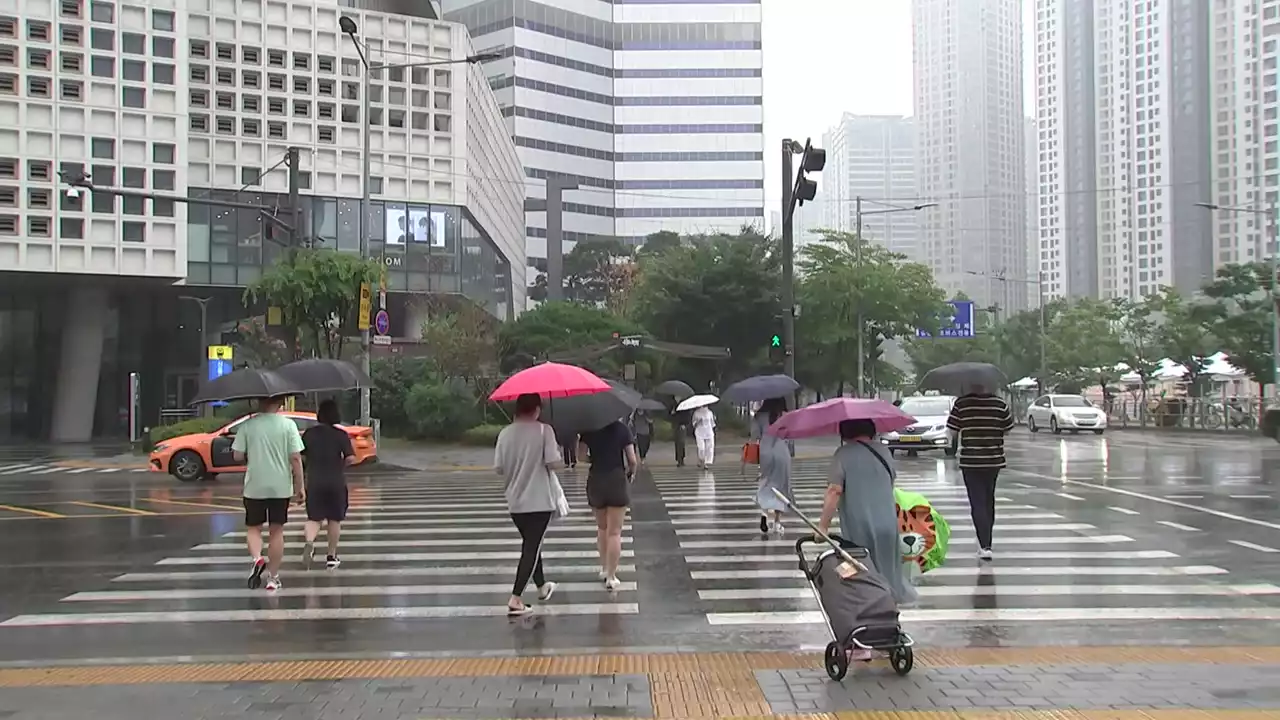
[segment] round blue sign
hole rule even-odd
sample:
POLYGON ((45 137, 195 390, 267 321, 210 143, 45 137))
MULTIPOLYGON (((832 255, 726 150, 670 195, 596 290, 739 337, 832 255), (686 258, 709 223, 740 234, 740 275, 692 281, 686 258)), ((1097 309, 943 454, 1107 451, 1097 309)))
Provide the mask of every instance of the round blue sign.
POLYGON ((380 335, 387 335, 389 332, 389 315, 385 309, 377 312, 374 319, 374 325, 376 333, 380 335))

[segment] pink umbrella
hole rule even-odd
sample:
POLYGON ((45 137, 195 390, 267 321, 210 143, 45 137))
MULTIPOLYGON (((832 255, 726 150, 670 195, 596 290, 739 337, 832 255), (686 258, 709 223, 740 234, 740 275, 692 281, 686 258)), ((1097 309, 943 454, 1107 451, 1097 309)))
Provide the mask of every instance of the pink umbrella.
POLYGON ((890 403, 879 399, 856 399, 843 397, 828 400, 785 414, 768 428, 767 432, 785 439, 839 435, 839 424, 845 420, 869 420, 874 422, 877 433, 897 431, 910 426, 917 420, 890 403))
POLYGON ((523 394, 536 394, 549 398, 564 398, 579 395, 607 392, 612 389, 609 385, 591 372, 576 366, 547 362, 521 371, 511 376, 498 387, 488 398, 492 401, 499 402, 513 400, 523 394))

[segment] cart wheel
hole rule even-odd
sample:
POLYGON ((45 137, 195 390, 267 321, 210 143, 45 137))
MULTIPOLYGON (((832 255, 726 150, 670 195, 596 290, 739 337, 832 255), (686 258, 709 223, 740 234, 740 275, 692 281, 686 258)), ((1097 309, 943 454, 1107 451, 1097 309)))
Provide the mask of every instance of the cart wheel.
POLYGON ((897 647, 889 652, 889 658, 891 665, 896 673, 901 676, 905 676, 913 669, 914 663, 914 656, 912 647, 897 647))
POLYGON ((827 645, 824 658, 825 669, 832 680, 840 681, 846 676, 849 666, 848 656, 842 647, 837 642, 832 642, 827 645))

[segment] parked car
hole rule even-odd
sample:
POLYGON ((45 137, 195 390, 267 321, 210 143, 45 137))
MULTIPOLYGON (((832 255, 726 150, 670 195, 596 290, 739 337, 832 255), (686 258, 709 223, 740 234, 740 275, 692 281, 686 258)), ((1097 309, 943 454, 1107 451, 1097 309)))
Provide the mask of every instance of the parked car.
POLYGON ((1039 397, 1028 409, 1026 420, 1028 429, 1034 433, 1045 427, 1057 435, 1066 430, 1077 433, 1083 430, 1088 430, 1100 435, 1105 431, 1108 419, 1106 413, 1092 404, 1082 395, 1050 394, 1039 397))
MULTIPOLYGON (((212 480, 220 473, 244 473, 245 467, 234 459, 231 448, 238 426, 254 415, 250 414, 241 417, 214 432, 192 434, 173 438, 160 442, 149 455, 149 468, 152 472, 169 473, 182 482, 191 482, 202 479, 212 480)), ((372 429, 359 426, 341 426, 350 435, 357 465, 377 461, 377 448, 372 429)), ((296 422, 301 433, 318 423, 314 413, 289 411, 280 413, 296 422)))
POLYGON ((947 431, 946 423, 957 397, 940 395, 922 395, 903 398, 898 405, 902 411, 916 418, 917 423, 898 432, 885 433, 881 435, 881 442, 890 449, 891 453, 901 450, 907 451, 909 456, 915 456, 921 451, 942 449, 947 457, 955 457, 957 449, 956 442, 947 431))

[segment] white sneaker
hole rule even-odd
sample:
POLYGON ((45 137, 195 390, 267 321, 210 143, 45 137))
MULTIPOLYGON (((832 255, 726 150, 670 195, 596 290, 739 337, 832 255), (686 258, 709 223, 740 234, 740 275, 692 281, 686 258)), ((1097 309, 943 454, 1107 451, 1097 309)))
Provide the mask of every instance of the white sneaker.
POLYGON ((275 575, 270 578, 266 581, 265 589, 269 591, 275 591, 282 587, 282 583, 279 576, 275 575))
POLYGON ((618 589, 620 585, 620 581, 615 577, 608 577, 605 581, 605 586, 607 590, 614 591, 618 589))
POLYGON ((979 550, 978 555, 978 559, 985 561, 991 561, 993 558, 993 551, 989 548, 984 548, 979 550))
POLYGON ((314 542, 305 542, 302 556, 303 568, 310 571, 314 561, 314 542))
POLYGON ((550 599, 554 593, 557 587, 557 583, 549 581, 538 588, 538 596, 541 601, 545 601, 550 599))
POLYGON ((598 574, 598 578, 601 580, 605 580, 609 577, 606 571, 602 569, 598 574))

